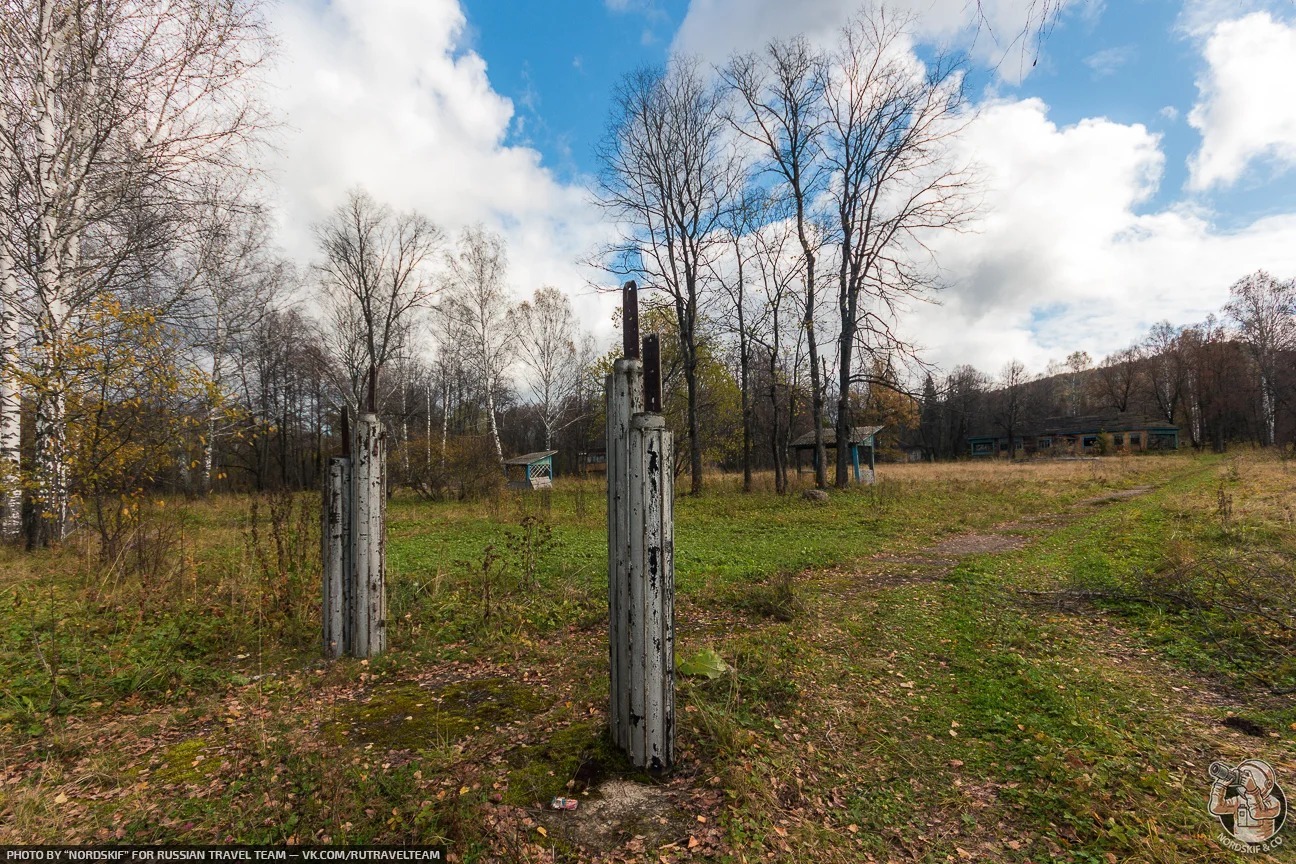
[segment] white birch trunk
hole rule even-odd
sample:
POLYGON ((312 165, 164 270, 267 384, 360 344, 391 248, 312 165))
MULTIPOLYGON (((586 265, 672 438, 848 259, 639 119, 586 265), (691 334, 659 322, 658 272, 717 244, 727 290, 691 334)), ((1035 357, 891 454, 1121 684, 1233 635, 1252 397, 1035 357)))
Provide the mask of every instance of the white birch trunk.
MULTIPOLYGON (((200 479, 199 483, 201 492, 204 496, 211 492, 214 467, 214 445, 217 432, 218 416, 218 407, 214 395, 207 409, 207 426, 203 449, 200 479)), ((213 393, 219 393, 222 375, 221 371, 220 353, 219 348, 213 357, 213 367, 211 385, 213 393)), ((217 328, 221 327, 218 318, 217 323, 217 328)))
POLYGON ((53 2, 42 5, 39 35, 41 71, 37 89, 38 110, 36 165, 38 202, 37 242, 39 262, 36 275, 38 301, 35 360, 39 391, 36 398, 34 492, 36 545, 60 540, 63 535, 66 515, 65 452, 65 408, 62 376, 61 339, 66 316, 66 303, 61 294, 64 278, 59 254, 60 212, 60 178, 56 176, 59 153, 54 121, 55 65, 58 37, 53 28, 53 2))
POLYGON ((442 409, 443 415, 441 433, 440 454, 441 468, 444 472, 447 460, 447 451, 449 416, 449 386, 448 377, 443 373, 442 409))
POLYGON ((404 478, 408 481, 410 471, 409 454, 408 411, 407 406, 408 388, 403 369, 400 383, 401 391, 401 465, 404 478))
MULTIPOLYGON (((18 285, 12 248, 10 244, 12 226, 0 222, 0 538, 11 539, 20 534, 22 495, 20 454, 21 432, 21 391, 17 371, 18 322, 18 285)), ((0 191, 8 190, 12 182, 12 154, 0 138, 0 191)))
POLYGON ((1276 386, 1268 375, 1262 374, 1261 382, 1262 411, 1264 426, 1264 444, 1270 446, 1276 443, 1276 407, 1277 401, 1275 397, 1276 386))
POLYGON ((486 404, 489 420, 489 427, 497 457, 502 467, 504 460, 501 441, 496 416, 494 394, 494 388, 492 383, 488 383, 486 391, 486 404))

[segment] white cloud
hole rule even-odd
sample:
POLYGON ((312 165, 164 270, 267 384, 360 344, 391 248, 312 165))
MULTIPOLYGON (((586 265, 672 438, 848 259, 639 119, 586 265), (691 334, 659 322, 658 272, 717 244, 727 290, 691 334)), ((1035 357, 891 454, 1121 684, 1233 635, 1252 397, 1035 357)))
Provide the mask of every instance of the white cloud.
POLYGON ((1096 78, 1106 77, 1114 74, 1123 66, 1133 60, 1136 55, 1136 50, 1134 46, 1129 45, 1102 49, 1086 57, 1084 62, 1092 71, 1096 78))
POLYGON ((1274 19, 1264 11, 1216 24, 1203 49, 1207 67, 1198 80, 1199 99, 1188 116, 1188 122, 1202 133, 1202 145, 1189 161, 1191 190, 1203 190, 1236 182, 1252 162, 1265 156, 1288 166, 1296 163, 1296 27, 1274 19))
POLYGON ((1160 183, 1164 160, 1159 137, 1141 125, 1122 125, 1099 117, 1061 128, 1049 121, 1045 103, 1034 99, 990 104, 969 129, 961 147, 980 162, 987 180, 983 214, 975 233, 938 237, 934 245, 950 288, 942 294, 942 306, 916 309, 909 329, 945 369, 966 361, 993 373, 1014 356, 1040 372, 1048 360, 1081 349, 1098 358, 1139 338, 1153 322, 1167 318, 1178 325, 1192 323, 1221 308, 1231 282, 1260 267, 1279 273, 1296 273, 1296 215, 1273 216, 1229 234, 1214 230, 1207 215, 1184 207, 1139 213, 1160 183))
POLYGON ((512 281, 519 296, 547 283, 570 290, 588 326, 606 325, 608 303, 584 291, 588 274, 576 264, 598 241, 603 229, 583 189, 560 182, 542 165, 539 152, 505 141, 515 106, 492 89, 482 57, 464 47, 465 18, 456 0, 335 0, 322 10, 314 0, 289 0, 273 9, 282 47, 271 98, 284 113, 288 125, 275 171, 283 246, 300 261, 315 256, 310 227, 341 202, 347 188, 362 184, 378 199, 400 209, 417 208, 454 234, 464 225, 479 222, 503 232, 509 242, 512 281))
MULTIPOLYGON (((758 50, 773 38, 786 38, 802 34, 813 42, 827 43, 861 6, 860 0, 800 0, 794 3, 783 0, 692 0, 672 48, 720 64, 732 53, 758 50)), ((893 0, 887 7, 914 15, 917 36, 925 40, 971 45, 973 56, 997 66, 1003 79, 1016 82, 1029 72, 1039 46, 1034 34, 1044 17, 1055 11, 1082 5, 1076 0, 982 0, 978 4, 964 0, 893 0)))
POLYGON ((1168 121, 1173 122, 1177 120, 1179 116, 1179 111, 1175 106, 1167 105, 1161 108, 1159 112, 1159 116, 1168 121))
POLYGON ((1291 0, 1184 0, 1175 27, 1183 34, 1191 38, 1202 39, 1209 37, 1217 25, 1226 21, 1238 19, 1255 12, 1268 11, 1277 15, 1291 8, 1291 0))
MULTIPOLYGON (((1233 280, 1261 266, 1280 274, 1296 274, 1296 216, 1276 216, 1227 234, 1214 230, 1208 214, 1179 207, 1140 213, 1160 182, 1164 159, 1158 136, 1141 125, 1123 125, 1099 118, 1060 128, 1050 121, 1042 101, 1030 100, 989 103, 967 134, 964 153, 982 163, 987 180, 983 218, 976 232, 938 238, 935 247, 950 286, 940 306, 915 309, 909 330, 943 367, 969 362, 993 373, 1014 356, 1041 370, 1048 359, 1079 349, 1098 357, 1137 338, 1151 322, 1164 318, 1187 324, 1220 307, 1233 280)), ((274 96, 292 128, 285 136, 277 169, 283 244, 300 261, 315 255, 309 227, 342 200, 346 188, 358 184, 399 208, 417 207, 452 231, 477 220, 504 232, 509 241, 513 283, 519 296, 546 282, 568 290, 587 325, 609 334, 608 314, 615 297, 591 295, 585 284, 590 275, 576 264, 604 235, 605 227, 582 189, 561 182, 542 164, 539 152, 508 141, 515 106, 492 89, 483 59, 465 47, 465 18, 456 0, 335 0, 321 12, 315 0, 287 0, 274 11, 283 49, 274 96)), ((719 60, 734 48, 755 48, 771 36, 816 30, 827 39, 854 4, 832 0, 809 0, 801 4, 754 0, 739 13, 731 0, 695 0, 675 45, 707 48, 719 60)), ((950 9, 954 21, 969 5, 962 0, 924 0, 923 8, 950 9)), ((1031 0, 1007 0, 987 7, 1001 16, 1026 7, 1031 0)), ((945 21, 950 34, 963 25, 945 21)), ((1260 86, 1283 86, 1268 78, 1260 86)))

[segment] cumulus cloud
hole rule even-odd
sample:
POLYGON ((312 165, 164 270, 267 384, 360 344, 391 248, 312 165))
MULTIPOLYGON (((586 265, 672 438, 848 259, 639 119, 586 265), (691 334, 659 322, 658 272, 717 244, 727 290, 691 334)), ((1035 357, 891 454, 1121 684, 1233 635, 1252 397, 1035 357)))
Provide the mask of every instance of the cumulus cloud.
MULTIPOLYGON (((1282 274, 1296 274, 1296 215, 1274 216, 1225 234, 1211 225, 1210 214, 1179 206, 1147 211, 1161 181, 1165 158, 1158 135, 1144 127, 1094 118, 1067 127, 1054 124, 1041 100, 989 102, 965 135, 963 155, 980 163, 986 180, 982 217, 975 232, 939 237, 933 242, 949 286, 939 306, 921 306, 911 314, 908 329, 942 367, 968 362, 993 372, 1014 356, 1037 368, 1076 349, 1098 357, 1135 339, 1155 320, 1189 323, 1220 307, 1233 280, 1260 267, 1282 274)), ((558 181, 536 151, 509 138, 516 107, 491 87, 486 62, 467 45, 464 15, 456 0, 335 0, 322 10, 315 0, 286 0, 274 9, 283 48, 273 96, 289 123, 276 169, 282 242, 299 261, 315 255, 310 230, 357 183, 398 208, 416 207, 451 230, 478 221, 503 232, 509 241, 514 289, 519 296, 546 282, 569 290, 586 324, 607 335, 611 297, 595 296, 584 287, 591 274, 576 264, 605 237, 603 222, 581 188, 558 181)), ((759 0, 739 14, 730 0, 694 0, 676 47, 709 45, 719 59, 735 48, 756 48, 767 38, 815 28, 827 39, 855 4, 828 0, 791 4, 759 0)), ((1210 109, 1237 90, 1232 78, 1213 71, 1232 67, 1209 58, 1213 88, 1194 111, 1203 130, 1202 171, 1259 154, 1219 149, 1231 139, 1205 131, 1232 127, 1228 117, 1210 109)), ((924 0, 925 7, 967 11, 965 0, 924 0)), ((1024 12, 1030 0, 1003 0, 986 8, 1024 12)), ((1296 104, 1289 96, 1261 100, 1267 111, 1296 104)), ((1246 25, 1282 28, 1274 19, 1257 16, 1246 25)), ((1269 69, 1254 86, 1281 87, 1269 69)), ((956 34, 962 26, 943 19, 937 24, 956 34)), ((1286 127, 1261 125, 1271 139, 1286 127)), ((1212 38, 1231 39, 1231 30, 1217 28, 1212 38)))
MULTIPOLYGON (((1028 74, 1039 46, 1034 33, 1056 13, 1079 4, 1074 0, 892 0, 887 8, 914 15, 916 36, 932 42, 953 42, 970 47, 975 58, 997 67, 1004 80, 1016 82, 1028 74)), ((772 39, 804 34, 809 40, 826 44, 862 5, 858 0, 802 0, 793 4, 783 0, 692 0, 672 48, 719 64, 734 52, 756 51, 772 39)))
POLYGON ((509 242, 512 280, 519 295, 546 283, 570 290, 589 325, 606 321, 606 304, 583 289, 589 275, 575 264, 598 242, 603 229, 582 188, 560 183, 543 164, 536 149, 511 145, 507 138, 515 106, 492 89, 484 60, 465 46, 465 18, 457 0, 335 0, 323 8, 312 0, 288 0, 273 9, 282 48, 271 95, 288 123, 275 169, 282 244, 299 261, 315 256, 310 227, 341 202, 347 189, 358 184, 397 209, 416 208, 455 234, 462 226, 479 222, 503 233, 509 242))
POLYGON ((1015 356, 1036 370, 1076 349, 1100 357, 1137 339, 1156 321, 1167 318, 1178 325, 1192 323, 1221 308, 1233 280, 1260 267, 1281 273, 1296 273, 1296 214, 1266 218, 1229 234, 1214 229, 1207 214, 1180 207, 1141 212, 1159 186, 1165 161, 1159 136, 1139 124, 1127 125, 1096 117, 1064 128, 1049 121, 1046 104, 1036 99, 991 103, 969 128, 960 146, 980 162, 986 179, 983 213, 975 232, 936 238, 935 248, 949 286, 939 307, 917 309, 909 327, 943 367, 969 361, 992 373, 1015 356))
POLYGON ((1199 99, 1188 116, 1188 122, 1202 134, 1201 146, 1189 161, 1191 190, 1203 190, 1236 182, 1256 159, 1268 158, 1285 167, 1296 164, 1296 27, 1280 21, 1265 12, 1260 12, 1216 24, 1204 47, 1206 68, 1198 80, 1199 99))

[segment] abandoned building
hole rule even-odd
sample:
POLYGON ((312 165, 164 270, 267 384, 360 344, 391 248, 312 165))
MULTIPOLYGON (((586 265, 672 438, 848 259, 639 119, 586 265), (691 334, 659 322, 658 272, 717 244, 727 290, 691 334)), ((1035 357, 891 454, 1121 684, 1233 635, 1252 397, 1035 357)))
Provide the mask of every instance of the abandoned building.
POLYGON ((970 455, 976 457, 1094 455, 1109 448, 1113 452, 1141 452, 1177 450, 1179 445, 1179 428, 1163 420, 1125 412, 1114 412, 1105 414, 1050 418, 1033 423, 1023 423, 1020 431, 1014 431, 1011 447, 1006 430, 987 431, 967 438, 970 455))

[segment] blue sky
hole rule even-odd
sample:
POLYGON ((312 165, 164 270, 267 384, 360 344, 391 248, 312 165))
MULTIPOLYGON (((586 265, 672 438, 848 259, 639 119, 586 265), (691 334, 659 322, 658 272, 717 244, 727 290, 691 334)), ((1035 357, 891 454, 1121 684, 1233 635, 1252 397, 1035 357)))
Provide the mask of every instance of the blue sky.
POLYGON ((601 0, 554 0, 542 3, 501 3, 496 0, 470 0, 463 4, 469 23, 466 42, 487 61, 488 74, 495 89, 512 100, 518 112, 509 131, 509 142, 534 147, 543 152, 546 162, 566 181, 595 170, 593 150, 605 127, 611 100, 612 82, 637 66, 665 63, 672 38, 688 5, 684 2, 661 2, 647 11, 636 8, 618 10, 601 0))
MULTIPOLYGON (((1190 324, 1222 306, 1232 281, 1262 266, 1282 276, 1296 275, 1296 4, 1286 0, 1071 0, 1037 52, 1004 51, 984 30, 972 40, 971 0, 892 0, 914 14, 921 53, 940 43, 969 52, 971 90, 980 115, 959 147, 987 173, 985 204, 976 230, 936 244, 946 286, 939 304, 916 309, 907 324, 941 367, 970 362, 992 373, 1013 357, 1038 370, 1076 349, 1098 358, 1135 340, 1156 320, 1190 324)), ((611 300, 592 289, 598 277, 585 263, 610 230, 589 200, 588 181, 617 78, 638 65, 663 63, 673 49, 713 62, 798 32, 825 43, 858 5, 850 0, 557 0, 539 4, 472 0, 283 0, 274 18, 283 45, 274 98, 292 127, 281 148, 277 194, 284 247, 303 260, 313 255, 308 227, 358 183, 397 207, 417 207, 453 231, 476 221, 503 232, 510 246, 514 291, 520 296, 548 283, 568 291, 590 330, 608 336, 611 300)), ((980 0, 1000 39, 1021 25, 1039 0, 980 0)))
MULTIPOLYGON (((506 4, 493 0, 468 0, 463 5, 468 21, 464 44, 484 58, 493 89, 512 100, 516 111, 507 141, 539 150, 550 168, 568 182, 595 170, 594 148, 607 123, 612 81, 639 65, 666 63, 674 36, 689 6, 682 0, 624 7, 599 0, 557 0, 547 3, 506 4)), ((1055 123, 1069 125, 1091 117, 1106 117, 1122 124, 1140 123, 1161 136, 1166 159, 1164 179, 1142 210, 1166 207, 1184 196, 1188 159, 1201 137, 1185 120, 1197 96, 1196 77, 1204 64, 1199 49, 1179 25, 1183 4, 1174 0, 1128 0, 1114 5, 1075 4, 1059 18, 1036 50, 1014 52, 1003 61, 1007 67, 1029 68, 1024 82, 1006 85, 991 65, 973 62, 971 79, 975 88, 1005 96, 1043 98, 1055 123)), ((1215 217, 1223 227, 1238 226, 1258 216, 1279 211, 1296 194, 1296 175, 1259 170, 1238 186, 1213 192, 1201 199, 1217 211, 1215 217)))

